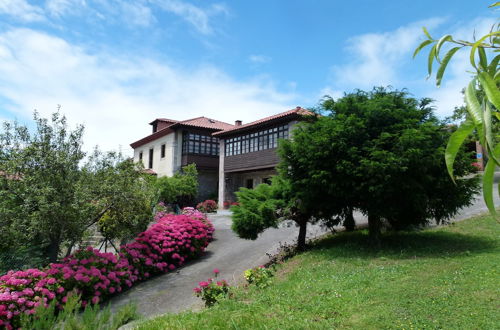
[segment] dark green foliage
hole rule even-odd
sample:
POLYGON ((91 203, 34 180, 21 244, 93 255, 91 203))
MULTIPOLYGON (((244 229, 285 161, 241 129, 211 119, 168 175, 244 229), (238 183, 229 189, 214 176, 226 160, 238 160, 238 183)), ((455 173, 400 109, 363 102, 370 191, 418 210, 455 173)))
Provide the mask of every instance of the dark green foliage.
POLYGON ((242 238, 255 240, 261 232, 268 228, 277 226, 278 220, 276 215, 277 209, 277 204, 276 197, 271 187, 266 184, 260 184, 254 189, 241 188, 236 194, 238 199, 238 204, 231 207, 233 212, 232 219, 232 230, 238 234, 238 236, 242 238))
POLYGON ((126 239, 134 237, 138 233, 144 231, 153 218, 153 209, 156 203, 157 193, 150 175, 143 173, 141 167, 130 159, 124 160, 121 155, 113 152, 102 154, 96 150, 82 169, 82 174, 85 179, 85 194, 95 201, 88 204, 99 219, 97 223, 100 231, 106 239, 126 239))
MULTIPOLYGON (((368 215, 371 233, 377 241, 380 230, 380 220, 386 220, 397 230, 427 223, 433 218, 439 223, 451 217, 461 208, 470 204, 477 187, 477 179, 458 179, 456 186, 448 176, 443 155, 449 133, 447 127, 433 115, 430 99, 415 100, 404 91, 390 91, 383 88, 377 88, 370 92, 357 91, 336 101, 329 98, 323 101, 321 110, 328 116, 317 118, 315 122, 303 124, 294 131, 293 140, 283 141, 280 150, 281 159, 280 172, 291 184, 291 189, 296 192, 309 215, 316 217, 335 220, 344 215, 349 208, 356 208, 368 215)), ((470 156, 461 151, 454 166, 457 177, 462 177, 472 172, 470 156)))
POLYGON ((156 184, 157 188, 159 191, 160 201, 170 204, 177 204, 181 207, 187 206, 192 204, 194 199, 198 193, 198 174, 195 163, 190 165, 184 166, 181 171, 174 174, 174 176, 170 177, 165 176, 157 179, 156 184))
POLYGON ((50 121, 40 117, 35 111, 34 118, 36 126, 32 132, 24 125, 4 123, 0 136, 0 230, 0 254, 6 255, 15 249, 18 259, 26 260, 24 266, 38 266, 37 261, 56 261, 64 244, 70 247, 82 240, 88 229, 97 223, 105 214, 108 219, 106 226, 101 226, 105 235, 111 238, 129 237, 143 230, 152 217, 152 206, 154 191, 139 167, 118 153, 101 153, 96 150, 84 164, 85 153, 81 150, 83 127, 79 126, 74 130, 69 129, 65 117, 57 113, 53 114, 50 121), (28 247, 38 247, 40 254, 31 254, 28 247), (26 258, 19 253, 26 252, 26 258))

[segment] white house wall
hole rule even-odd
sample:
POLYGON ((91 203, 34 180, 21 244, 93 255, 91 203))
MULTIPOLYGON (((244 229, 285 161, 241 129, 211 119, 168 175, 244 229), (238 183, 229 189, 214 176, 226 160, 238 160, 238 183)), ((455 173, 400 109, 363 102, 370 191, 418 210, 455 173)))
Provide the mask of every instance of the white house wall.
POLYGON ((180 164, 181 157, 178 154, 181 150, 175 146, 182 144, 182 135, 179 137, 181 138, 180 143, 176 143, 176 133, 171 133, 156 140, 145 144, 135 149, 134 150, 134 161, 139 163, 139 155, 141 151, 143 153, 142 160, 144 166, 147 170, 149 159, 149 150, 153 147, 153 165, 152 170, 157 173, 158 177, 165 176, 172 176, 179 167, 176 163, 180 164), (165 153, 165 157, 161 159, 161 145, 166 144, 165 153))

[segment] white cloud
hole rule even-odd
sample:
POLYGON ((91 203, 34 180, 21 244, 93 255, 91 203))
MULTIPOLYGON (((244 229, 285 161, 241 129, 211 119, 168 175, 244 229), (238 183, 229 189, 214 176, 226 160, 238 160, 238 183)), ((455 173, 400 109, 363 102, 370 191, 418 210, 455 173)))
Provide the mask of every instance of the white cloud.
POLYGON ((68 14, 74 14, 86 6, 85 0, 47 0, 45 4, 45 8, 48 13, 53 16, 57 17, 61 17, 68 14))
MULTIPOLYGON (((349 91, 355 88, 370 89, 374 86, 386 86, 390 85, 396 88, 408 87, 412 93, 418 92, 419 96, 433 98, 437 109, 436 113, 442 117, 450 115, 455 107, 463 104, 463 98, 461 91, 470 80, 470 68, 467 51, 458 52, 448 66, 441 87, 437 89, 434 76, 425 81, 426 68, 426 58, 420 63, 411 59, 413 51, 422 40, 422 26, 426 26, 434 37, 448 33, 459 39, 471 40, 473 30, 479 36, 485 34, 496 21, 492 18, 482 17, 467 23, 459 22, 453 24, 447 31, 442 28, 444 19, 434 18, 409 24, 389 32, 364 34, 350 38, 347 43, 348 63, 332 66, 330 86, 325 87, 325 91, 330 92, 334 98, 339 95, 338 90, 349 91), (417 69, 422 73, 415 76, 412 72, 415 65, 423 65, 417 69)), ((419 57, 425 57, 428 53, 429 49, 422 51, 419 57)))
POLYGON ((145 5, 138 2, 132 2, 122 1, 120 5, 121 5, 121 9, 123 13, 123 16, 128 18, 127 21, 134 25, 147 27, 156 21, 155 17, 152 12, 151 8, 145 5))
POLYGON ((0 14, 8 15, 13 17, 18 20, 26 22, 31 22, 44 21, 45 19, 42 9, 36 6, 31 5, 25 0, 0 0, 0 14))
POLYGON ((212 16, 215 16, 221 14, 227 14, 228 12, 227 8, 221 4, 212 4, 209 8, 205 9, 184 1, 176 0, 148 0, 157 5, 164 10, 170 12, 179 16, 194 26, 200 33, 208 35, 213 33, 214 30, 210 22, 212 16))
POLYGON ((185 119, 202 115, 229 122, 240 119, 246 122, 268 115, 287 110, 292 107, 294 95, 278 92, 270 79, 260 78, 242 82, 236 81, 215 67, 204 66, 194 70, 185 70, 150 59, 123 57, 108 53, 90 53, 84 48, 74 45, 54 36, 28 29, 13 29, 0 35, 0 98, 6 99, 12 106, 4 106, 8 111, 25 118, 30 118, 32 110, 36 108, 45 116, 56 110, 58 104, 62 104, 62 112, 66 114, 72 123, 84 123, 86 127, 85 141, 87 151, 96 143, 104 149, 115 149, 120 145, 127 151, 130 143, 150 133, 148 122, 157 117, 167 117, 177 119, 185 119))
POLYGON ((373 33, 356 36, 349 39, 348 42, 347 51, 351 60, 347 64, 333 66, 332 71, 334 80, 339 82, 343 85, 351 86, 357 88, 370 88, 374 86, 384 86, 399 83, 398 71, 401 69, 401 64, 408 59, 408 55, 414 50, 422 33, 421 29, 423 25, 432 29, 441 23, 444 20, 438 18, 434 18, 424 21, 415 22, 409 25, 398 28, 397 30, 383 33, 373 33))
POLYGON ((255 64, 263 64, 271 62, 271 57, 263 55, 250 55, 248 58, 250 62, 254 63, 255 64))

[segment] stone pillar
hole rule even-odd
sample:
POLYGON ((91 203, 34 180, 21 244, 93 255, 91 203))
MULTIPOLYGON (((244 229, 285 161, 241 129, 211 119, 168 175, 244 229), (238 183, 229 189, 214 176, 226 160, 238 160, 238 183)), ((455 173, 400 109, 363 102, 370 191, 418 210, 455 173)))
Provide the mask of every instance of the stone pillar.
POLYGON ((224 209, 225 189, 225 174, 224 170, 225 150, 225 140, 220 138, 219 142, 220 144, 219 149, 220 147, 219 154, 219 172, 218 176, 219 180, 218 189, 218 206, 220 210, 224 209))

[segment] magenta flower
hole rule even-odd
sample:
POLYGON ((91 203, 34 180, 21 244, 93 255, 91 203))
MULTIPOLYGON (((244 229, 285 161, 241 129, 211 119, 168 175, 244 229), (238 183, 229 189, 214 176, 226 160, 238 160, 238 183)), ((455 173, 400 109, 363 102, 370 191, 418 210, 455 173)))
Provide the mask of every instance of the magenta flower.
POLYGON ((213 271, 213 273, 218 274, 220 273, 219 269, 217 268, 216 267, 213 271))

